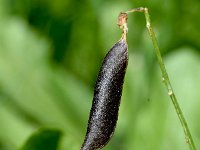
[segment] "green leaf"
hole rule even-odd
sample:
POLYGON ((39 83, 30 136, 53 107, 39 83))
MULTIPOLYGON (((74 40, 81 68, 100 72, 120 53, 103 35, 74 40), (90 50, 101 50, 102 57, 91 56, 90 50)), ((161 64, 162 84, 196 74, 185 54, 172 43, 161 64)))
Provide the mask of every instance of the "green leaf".
POLYGON ((59 141, 62 133, 58 130, 46 129, 40 129, 40 130, 34 133, 27 141, 21 150, 56 150, 58 146, 59 141))

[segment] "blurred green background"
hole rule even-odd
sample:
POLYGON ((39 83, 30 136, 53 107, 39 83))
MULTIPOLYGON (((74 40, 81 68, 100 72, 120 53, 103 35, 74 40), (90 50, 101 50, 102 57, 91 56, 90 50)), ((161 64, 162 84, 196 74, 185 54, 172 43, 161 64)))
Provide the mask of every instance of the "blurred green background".
MULTIPOLYGON (((152 21, 171 81, 176 95, 192 133, 197 149, 200 149, 200 91, 200 19, 200 2, 196 0, 167 0, 145 0, 141 1, 131 0, 118 1, 110 0, 84 0, 80 1, 58 0, 54 1, 44 0, 0 0, 0 150, 14 150, 23 148, 27 150, 29 145, 23 146, 33 133, 34 136, 30 139, 48 137, 52 139, 45 143, 55 145, 50 148, 40 148, 48 150, 52 149, 65 150, 78 150, 82 144, 86 130, 89 113, 92 101, 93 89, 100 65, 107 51, 119 40, 121 33, 116 24, 116 20, 120 11, 125 11, 136 7, 145 6, 149 8, 152 21), (53 134, 49 133, 42 136, 36 134, 40 128, 59 130, 53 134)), ((146 29, 143 13, 136 13, 129 16, 129 31, 128 35, 129 53, 129 63, 126 75, 118 122, 115 134, 104 150, 189 150, 182 128, 166 90, 162 82, 160 72, 153 48, 146 29)))

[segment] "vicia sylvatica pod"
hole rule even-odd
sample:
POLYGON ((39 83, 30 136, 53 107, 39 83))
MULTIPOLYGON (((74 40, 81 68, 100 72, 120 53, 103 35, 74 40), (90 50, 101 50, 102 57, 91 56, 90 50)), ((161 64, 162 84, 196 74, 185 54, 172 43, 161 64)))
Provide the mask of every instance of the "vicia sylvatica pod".
POLYGON ((86 136, 83 144, 81 150, 96 150, 100 149, 106 145, 110 139, 114 132, 118 118, 118 113, 124 80, 124 78, 128 62, 128 46, 126 42, 126 32, 127 28, 124 27, 124 20, 126 23, 126 18, 122 17, 126 14, 120 14, 118 21, 118 25, 125 30, 124 31, 121 38, 109 51, 104 59, 101 67, 99 73, 94 90, 94 96, 88 124, 86 136))

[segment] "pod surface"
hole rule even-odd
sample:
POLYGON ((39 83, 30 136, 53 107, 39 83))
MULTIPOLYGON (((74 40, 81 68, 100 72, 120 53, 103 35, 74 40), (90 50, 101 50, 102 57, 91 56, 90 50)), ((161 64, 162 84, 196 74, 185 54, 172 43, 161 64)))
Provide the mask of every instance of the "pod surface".
POLYGON ((95 150, 100 149, 105 146, 111 137, 115 129, 118 117, 118 113, 122 91, 125 73, 128 62, 128 47, 126 41, 122 39, 116 43, 110 50, 105 57, 98 76, 94 90, 94 95, 93 102, 90 114, 86 136, 83 144, 81 150, 95 150))

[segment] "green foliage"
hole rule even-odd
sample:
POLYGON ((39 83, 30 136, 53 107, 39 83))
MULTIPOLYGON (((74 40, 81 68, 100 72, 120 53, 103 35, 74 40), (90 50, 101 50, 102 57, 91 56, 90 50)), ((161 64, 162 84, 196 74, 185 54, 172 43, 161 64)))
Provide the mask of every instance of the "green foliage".
POLYGON ((46 150, 44 149, 49 150, 56 150, 58 145, 59 140, 61 135, 61 132, 57 130, 45 129, 38 131, 31 136, 27 141, 21 150, 46 150))
MULTIPOLYGON (((150 1, 125 1, 121 2, 115 1, 74 1, 58 0, 54 2, 45 0, 0 0, 0 150, 15 150, 21 148, 30 136, 39 128, 43 127, 59 129, 63 134, 59 144, 58 150, 75 150, 79 149, 83 141, 92 100, 93 88, 102 59, 111 46, 119 40, 121 32, 116 25, 116 20, 118 12, 141 6, 149 7, 151 18, 165 61, 167 70, 176 95, 192 133, 198 150, 200 146, 200 123, 199 119, 200 113, 199 106, 200 90, 200 57, 199 53, 200 49, 200 22, 198 18, 200 11, 200 5, 197 0, 187 1, 163 1, 154 0, 150 1)), ((151 42, 145 27, 144 14, 133 14, 129 19, 128 41, 129 45, 129 60, 120 109, 119 118, 115 134, 104 150, 136 150, 184 150, 188 149, 180 123, 162 82, 160 73, 151 42)))

